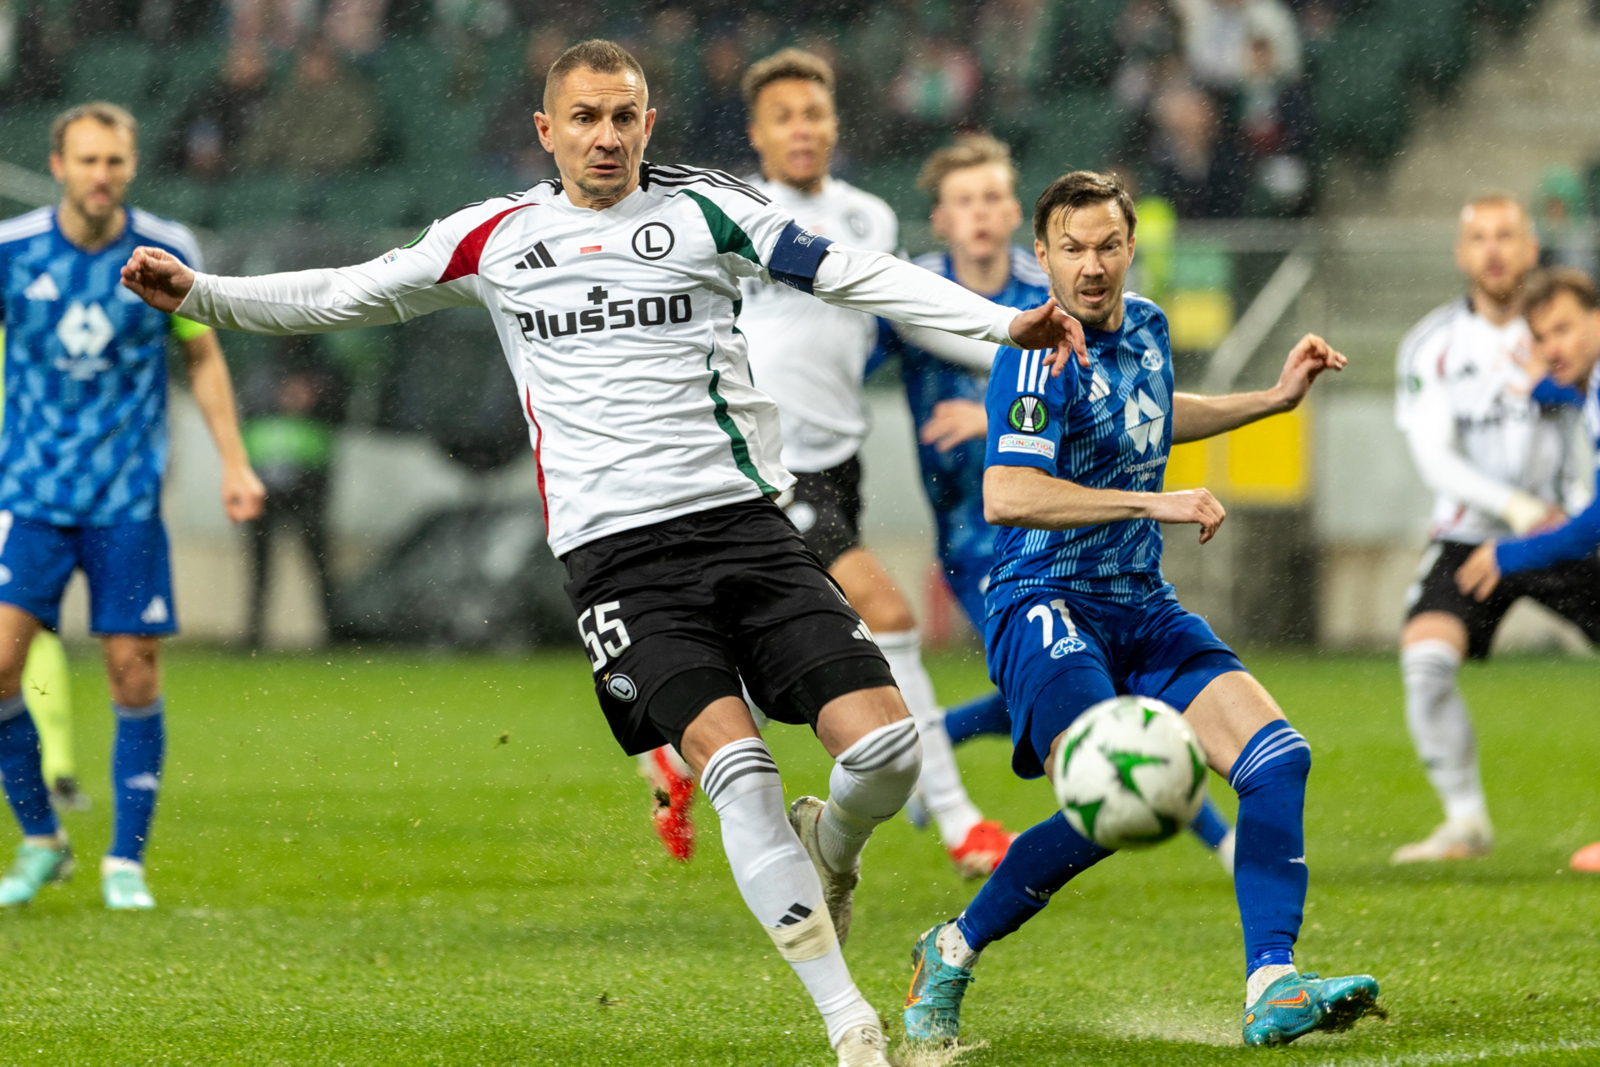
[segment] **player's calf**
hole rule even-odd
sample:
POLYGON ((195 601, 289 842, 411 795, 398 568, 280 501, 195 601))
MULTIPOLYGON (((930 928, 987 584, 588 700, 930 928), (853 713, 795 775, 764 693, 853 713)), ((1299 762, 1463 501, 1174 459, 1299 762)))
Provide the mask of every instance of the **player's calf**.
POLYGON ((875 1060, 857 1055, 864 1027, 881 1037, 876 1014, 858 991, 845 964, 816 868, 789 825, 779 773, 763 740, 748 737, 723 746, 705 762, 701 785, 721 821, 723 842, 734 878, 749 909, 810 993, 826 1024, 831 1045, 842 1053, 851 1050, 851 1063, 874 1064, 875 1060))

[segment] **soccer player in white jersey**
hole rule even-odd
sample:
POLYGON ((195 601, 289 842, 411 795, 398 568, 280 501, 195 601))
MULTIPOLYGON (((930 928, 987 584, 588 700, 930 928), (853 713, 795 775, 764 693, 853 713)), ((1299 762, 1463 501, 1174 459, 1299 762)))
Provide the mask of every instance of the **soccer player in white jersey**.
POLYGON ((61 598, 72 572, 81 568, 89 582, 91 630, 101 636, 116 727, 112 756, 114 824, 112 845, 101 861, 103 899, 114 910, 154 908, 145 879, 145 853, 161 781, 165 743, 165 703, 160 684, 159 638, 178 629, 159 497, 167 458, 167 353, 169 336, 182 345, 194 396, 223 460, 222 495, 227 517, 238 522, 258 515, 264 494, 241 441, 228 371, 214 330, 150 309, 119 284, 119 270, 136 248, 155 245, 174 263, 199 262, 199 249, 187 228, 124 205, 137 165, 137 123, 124 109, 98 101, 63 112, 52 125, 50 167, 63 189, 62 202, 0 223, 0 319, 5 323, 5 421, 0 436, 0 780, 24 836, 15 862, 0 884, 0 907, 26 904, 44 884, 72 873, 72 849, 47 799, 33 709, 43 693, 23 687, 24 665, 37 633, 58 628, 61 598))
POLYGON ((1057 366, 1082 349, 1081 327, 1053 305, 1018 315, 887 254, 855 249, 807 232, 757 190, 722 173, 642 162, 654 118, 640 64, 611 41, 575 44, 551 67, 536 123, 561 175, 521 193, 474 204, 436 222, 408 246, 357 266, 247 278, 219 278, 195 272, 159 250, 137 250, 123 270, 124 283, 154 305, 216 326, 288 334, 392 323, 453 305, 488 308, 513 373, 538 466, 550 544, 564 563, 602 709, 625 753, 636 754, 669 742, 689 764, 721 821, 725 851, 744 900, 814 999, 842 1066, 887 1064, 878 1016, 855 987, 841 953, 860 853, 874 827, 893 816, 913 789, 921 764, 919 740, 881 651, 772 499, 794 483, 780 461, 777 407, 751 384, 743 337, 736 327, 742 277, 769 276, 838 304, 989 340, 1053 349, 1057 366), (742 697, 742 682, 772 720, 811 725, 835 761, 828 797, 791 822, 777 768, 742 697))
POLYGON ((1454 575, 1478 544, 1555 525, 1589 499, 1589 469, 1576 406, 1542 406, 1531 394, 1538 380, 1529 331, 1518 306, 1523 279, 1537 264, 1538 246, 1527 211, 1509 196, 1491 195, 1474 199, 1462 209, 1455 260, 1470 282, 1470 293, 1430 313, 1402 340, 1397 367, 1397 418, 1422 479, 1436 495, 1430 545, 1408 597, 1408 617, 1399 642, 1406 720, 1419 755, 1447 817, 1426 839, 1401 846, 1391 857, 1397 863, 1438 861, 1486 855, 1492 846, 1492 830, 1479 771, 1474 733, 1456 676, 1463 659, 1485 659, 1500 621, 1519 596, 1530 596, 1581 626, 1592 640, 1600 640, 1600 612, 1591 593, 1600 577, 1595 561, 1522 574, 1481 603, 1458 591, 1454 575))
MULTIPOLYGON (((909 603, 879 559, 863 543, 858 522, 862 511, 860 450, 871 425, 862 386, 865 366, 879 342, 880 320, 860 312, 819 303, 789 288, 748 279, 742 285, 745 303, 740 327, 749 340, 751 365, 757 384, 777 400, 782 427, 784 465, 798 478, 786 512, 872 631, 917 725, 924 753, 919 793, 957 870, 965 877, 987 876, 1003 857, 1011 838, 997 821, 985 820, 965 790, 933 687, 920 655, 920 637, 909 603)), ((785 49, 751 66, 743 80, 751 140, 763 173, 753 184, 808 230, 856 246, 893 254, 899 247, 898 223, 890 207, 880 199, 830 175, 831 157, 839 135, 833 92, 833 71, 823 59, 797 49, 785 49)))

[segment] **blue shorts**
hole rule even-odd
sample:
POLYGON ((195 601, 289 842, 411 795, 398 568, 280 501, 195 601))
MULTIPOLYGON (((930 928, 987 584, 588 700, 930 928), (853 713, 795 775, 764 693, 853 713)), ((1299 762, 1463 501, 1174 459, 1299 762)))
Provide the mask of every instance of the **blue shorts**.
POLYGON ((91 526, 65 527, 16 517, 10 511, 0 511, 0 601, 25 611, 53 630, 59 627, 60 602, 73 570, 83 569, 89 584, 91 629, 95 634, 156 636, 176 633, 177 623, 172 594, 167 533, 160 518, 101 527, 91 526))
POLYGON ((964 558, 946 558, 942 560, 943 571, 955 598, 961 606, 974 628, 981 633, 985 626, 986 610, 985 595, 993 561, 992 557, 986 556, 980 559, 964 558))
POLYGON ((1022 778, 1040 777, 1053 740, 1089 707, 1120 694, 1158 698, 1181 712, 1216 676, 1245 669, 1233 651, 1216 636, 1204 619, 1184 609, 1169 589, 1140 605, 1126 605, 1084 594, 1042 590, 1003 609, 989 619, 986 636, 991 677, 1000 688, 1010 709, 1013 728, 1013 770, 1022 778))

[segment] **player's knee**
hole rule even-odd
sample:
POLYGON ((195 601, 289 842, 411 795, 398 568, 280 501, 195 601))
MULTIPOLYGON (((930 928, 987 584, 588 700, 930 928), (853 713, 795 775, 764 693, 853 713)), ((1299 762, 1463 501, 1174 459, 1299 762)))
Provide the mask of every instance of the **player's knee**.
POLYGON ((921 772, 922 754, 920 740, 914 720, 906 718, 871 731, 840 756, 833 775, 832 790, 836 797, 848 794, 851 812, 875 819, 887 819, 900 810, 909 798, 921 772))
POLYGON ((155 642, 111 642, 106 649, 106 665, 112 701, 130 707, 142 707, 153 703, 159 695, 159 673, 155 642))

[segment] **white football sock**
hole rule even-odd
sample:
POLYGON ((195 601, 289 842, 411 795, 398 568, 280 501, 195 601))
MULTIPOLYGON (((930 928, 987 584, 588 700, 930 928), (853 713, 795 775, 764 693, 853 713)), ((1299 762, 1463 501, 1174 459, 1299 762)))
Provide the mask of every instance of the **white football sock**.
POLYGON ((877 1026, 877 1015, 855 986, 835 938, 816 869, 789 823, 779 773, 764 742, 753 738, 734 742, 718 750, 707 763, 702 778, 703 789, 720 819, 725 851, 737 885, 749 909, 768 932, 814 1000, 827 1028, 830 1044, 836 1045, 847 1031, 866 1022, 877 1026))
POLYGON ((979 952, 972 949, 961 932, 957 923, 949 922, 941 929, 935 941, 935 946, 944 962, 952 966, 970 969, 979 956, 979 952))
POLYGON ((1285 975, 1298 973, 1294 965, 1287 964, 1268 964, 1257 968, 1247 979, 1246 1007, 1253 1005, 1261 995, 1272 983, 1285 975))
POLYGON ((893 817, 904 805, 917 783, 921 757, 918 729, 910 718, 872 730, 840 754, 830 775, 830 794, 818 824, 818 841, 824 860, 833 871, 848 872, 858 866, 860 854, 875 827, 893 817))
POLYGON ((1413 643, 1401 649, 1400 662, 1406 695, 1406 719, 1417 751, 1424 764, 1429 779, 1441 799, 1448 819, 1487 818, 1486 803, 1480 778, 1473 727, 1457 684, 1457 672, 1462 660, 1455 648, 1447 642, 1429 639, 1413 643))
POLYGON ((919 631, 914 630, 875 634, 876 641, 886 658, 904 700, 922 738, 923 758, 920 785, 928 808, 935 820, 942 841, 948 847, 960 847, 973 826, 982 821, 982 815, 966 792, 931 681, 921 660, 919 631))

